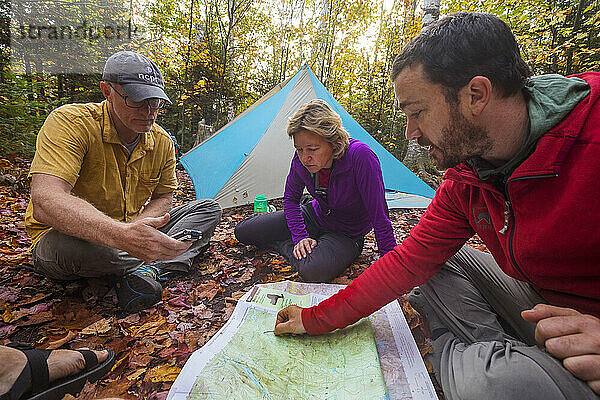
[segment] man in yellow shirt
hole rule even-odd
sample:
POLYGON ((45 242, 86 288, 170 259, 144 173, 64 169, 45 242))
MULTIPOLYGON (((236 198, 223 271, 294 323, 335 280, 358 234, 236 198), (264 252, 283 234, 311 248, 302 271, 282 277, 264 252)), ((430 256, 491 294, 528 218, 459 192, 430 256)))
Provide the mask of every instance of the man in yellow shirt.
POLYGON ((164 91, 162 75, 157 65, 146 57, 130 51, 121 51, 107 59, 100 86, 105 99, 102 103, 72 104, 63 106, 50 113, 38 135, 35 156, 30 170, 31 182, 31 198, 25 217, 26 229, 32 240, 32 252, 35 270, 53 279, 67 280, 90 277, 114 276, 120 305, 127 312, 135 312, 147 308, 161 300, 162 288, 158 280, 162 273, 168 271, 189 271, 193 258, 207 246, 221 215, 221 207, 212 200, 198 200, 170 209, 176 185, 174 144, 168 134, 155 123, 158 111, 169 99, 164 91), (202 232, 198 240, 177 240, 171 236, 189 229, 202 232))

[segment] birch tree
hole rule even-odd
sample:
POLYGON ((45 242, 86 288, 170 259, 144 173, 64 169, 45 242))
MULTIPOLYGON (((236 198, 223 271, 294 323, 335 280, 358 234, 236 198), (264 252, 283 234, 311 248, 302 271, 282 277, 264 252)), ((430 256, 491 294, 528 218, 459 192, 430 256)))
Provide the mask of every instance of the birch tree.
MULTIPOLYGON (((418 144, 416 139, 414 139, 409 141, 406 155, 403 161, 407 166, 416 166, 420 172, 425 172, 425 163, 430 159, 427 150, 426 150, 418 144)), ((423 5, 423 10, 422 29, 426 29, 426 26, 437 20, 440 14, 440 0, 424 0, 423 5)))

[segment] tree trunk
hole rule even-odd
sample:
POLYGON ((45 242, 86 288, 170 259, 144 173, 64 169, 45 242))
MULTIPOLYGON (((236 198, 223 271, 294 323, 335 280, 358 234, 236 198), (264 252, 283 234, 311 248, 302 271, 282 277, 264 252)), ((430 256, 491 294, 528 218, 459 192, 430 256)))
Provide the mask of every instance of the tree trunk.
POLYGON ((65 78, 65 74, 61 74, 63 73, 57 75, 58 89, 58 98, 60 99, 64 97, 65 97, 64 82, 65 78))
MULTIPOLYGON (((415 166, 421 172, 425 172, 425 163, 429 158, 428 152, 418 144, 416 140, 410 140, 408 144, 407 152, 403 162, 407 165, 414 168, 415 166)), ((435 21, 439 18, 440 10, 440 0, 424 0, 423 7, 424 12, 422 26, 422 30, 429 24, 435 21)))
MULTIPOLYGON (((577 35, 580 29, 580 25, 581 17, 583 10, 587 4, 585 0, 580 0, 578 5, 577 10, 573 24, 572 37, 573 40, 577 35)), ((573 71, 572 60, 573 62, 573 49, 571 46, 567 51, 566 71, 564 75, 570 75, 578 71, 573 71)))
POLYGON ((300 31, 303 33, 300 35, 299 48, 300 58, 301 64, 302 66, 305 62, 306 58, 304 54, 303 40, 304 36, 304 21, 303 19, 304 11, 306 0, 301 0, 300 16, 299 23, 300 31))
POLYGON ((424 13, 422 23, 422 30, 428 25, 438 20, 440 13, 440 0, 424 0, 423 7, 423 11, 424 13))
MULTIPOLYGON (((193 12, 194 8, 194 0, 191 0, 189 12, 190 16, 189 23, 188 40, 186 56, 184 76, 184 82, 179 93, 184 95, 186 92, 185 87, 188 83, 188 71, 190 55, 190 51, 192 43, 193 12)), ((186 116, 185 109, 186 101, 183 97, 180 112, 180 121, 181 129, 179 145, 183 145, 184 141, 184 137, 186 128, 186 116)))

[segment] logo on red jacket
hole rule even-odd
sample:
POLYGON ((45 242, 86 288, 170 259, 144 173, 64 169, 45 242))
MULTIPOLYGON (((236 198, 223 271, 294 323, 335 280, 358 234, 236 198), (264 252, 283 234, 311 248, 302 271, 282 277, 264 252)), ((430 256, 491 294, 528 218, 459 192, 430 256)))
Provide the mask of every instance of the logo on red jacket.
POLYGON ((475 224, 477 229, 484 230, 492 229, 492 225, 491 220, 488 209, 485 207, 473 207, 473 215, 475 224))

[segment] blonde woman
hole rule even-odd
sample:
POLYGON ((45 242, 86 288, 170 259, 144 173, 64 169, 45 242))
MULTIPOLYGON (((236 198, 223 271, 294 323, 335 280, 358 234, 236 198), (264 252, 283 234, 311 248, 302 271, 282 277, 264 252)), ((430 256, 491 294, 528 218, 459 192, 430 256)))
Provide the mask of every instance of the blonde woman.
POLYGON ((303 105, 290 120, 287 129, 288 136, 293 140, 296 151, 287 177, 283 202, 284 210, 269 214, 255 215, 241 222, 236 226, 235 235, 240 242, 276 250, 287 259, 305 281, 316 282, 327 282, 338 276, 361 254, 365 235, 373 228, 381 256, 392 249, 396 244, 388 213, 380 164, 374 152, 365 144, 350 138, 339 117, 324 100, 316 99, 303 105), (300 204, 305 187, 314 199, 310 203, 300 204))

